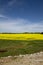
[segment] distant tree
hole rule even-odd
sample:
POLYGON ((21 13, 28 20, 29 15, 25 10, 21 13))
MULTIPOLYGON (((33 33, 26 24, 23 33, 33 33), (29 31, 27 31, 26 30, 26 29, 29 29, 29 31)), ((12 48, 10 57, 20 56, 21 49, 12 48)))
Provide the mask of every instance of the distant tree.
POLYGON ((40 33, 43 34, 43 32, 40 33))
POLYGON ((29 34, 29 32, 24 32, 25 34, 29 34))

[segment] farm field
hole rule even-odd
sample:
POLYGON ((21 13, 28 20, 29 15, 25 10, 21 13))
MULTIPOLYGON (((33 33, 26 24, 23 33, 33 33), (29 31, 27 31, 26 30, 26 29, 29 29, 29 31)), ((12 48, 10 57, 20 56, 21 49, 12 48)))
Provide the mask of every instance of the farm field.
POLYGON ((13 40, 43 40, 43 34, 0 34, 0 39, 13 40))
POLYGON ((43 51, 43 35, 41 34, 0 34, 0 57, 6 56, 10 56, 8 55, 12 56, 22 54, 30 54, 38 52, 43 51))
POLYGON ((18 65, 22 65, 20 64, 25 65, 30 65, 28 64, 34 65, 36 64, 39 65, 43 65, 43 34, 0 34, 0 65, 16 65, 14 64, 18 65), (25 57, 20 57, 20 54, 21 55, 25 55, 25 57), (15 55, 16 57, 17 58, 14 57, 15 55), (32 53, 32 57, 31 55, 32 53), (17 57, 18 55, 19 57, 17 57), (35 53, 35 54, 34 55, 34 53, 35 53), (26 55, 27 54, 29 55, 26 55), (30 61, 30 59, 31 59, 31 60, 30 61), (36 62, 36 60, 37 60, 37 61, 36 62), (42 61, 39 61, 40 60, 42 61), (25 64, 25 62, 26 62, 26 63, 25 64), (35 64, 34 64, 34 63, 35 63, 35 64))
POLYGON ((22 54, 29 54, 38 52, 43 51, 43 40, 30 40, 32 41, 26 40, 28 41, 22 40, 0 40, 0 57, 6 56, 10 56, 8 55, 12 56, 22 54))

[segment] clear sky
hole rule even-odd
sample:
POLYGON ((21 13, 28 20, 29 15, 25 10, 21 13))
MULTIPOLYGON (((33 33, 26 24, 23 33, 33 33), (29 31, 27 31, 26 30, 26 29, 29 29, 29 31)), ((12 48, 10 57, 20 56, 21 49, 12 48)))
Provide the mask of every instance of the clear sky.
POLYGON ((0 32, 43 32, 43 0, 0 0, 0 32))

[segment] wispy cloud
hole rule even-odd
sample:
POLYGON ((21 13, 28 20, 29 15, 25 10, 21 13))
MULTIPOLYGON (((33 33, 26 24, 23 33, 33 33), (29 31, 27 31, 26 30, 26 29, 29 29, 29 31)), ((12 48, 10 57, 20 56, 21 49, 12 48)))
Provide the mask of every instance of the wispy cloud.
POLYGON ((17 2, 17 0, 12 0, 8 2, 8 5, 11 6, 17 2))
POLYGON ((15 6, 13 5, 18 6, 19 6, 23 4, 24 3, 20 0, 12 0, 8 2, 8 6, 15 6))
POLYGON ((5 16, 0 14, 0 18, 9 18, 5 16))
POLYGON ((41 23, 42 22, 38 23, 32 23, 31 25, 31 22, 27 20, 23 19, 17 19, 13 20, 7 20, 3 22, 0 22, 0 32, 42 32, 43 30, 43 22, 41 23), (27 22, 27 23, 26 24, 26 22, 27 22))

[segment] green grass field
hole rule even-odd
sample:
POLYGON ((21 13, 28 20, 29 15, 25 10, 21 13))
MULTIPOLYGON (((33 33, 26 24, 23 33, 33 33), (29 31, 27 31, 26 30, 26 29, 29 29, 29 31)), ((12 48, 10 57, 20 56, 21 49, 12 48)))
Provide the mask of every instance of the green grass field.
POLYGON ((22 54, 29 54, 38 52, 43 51, 43 40, 39 40, 41 41, 37 40, 30 40, 32 41, 25 40, 27 41, 23 40, 1 40, 0 38, 0 57, 12 55, 12 56, 22 54))

